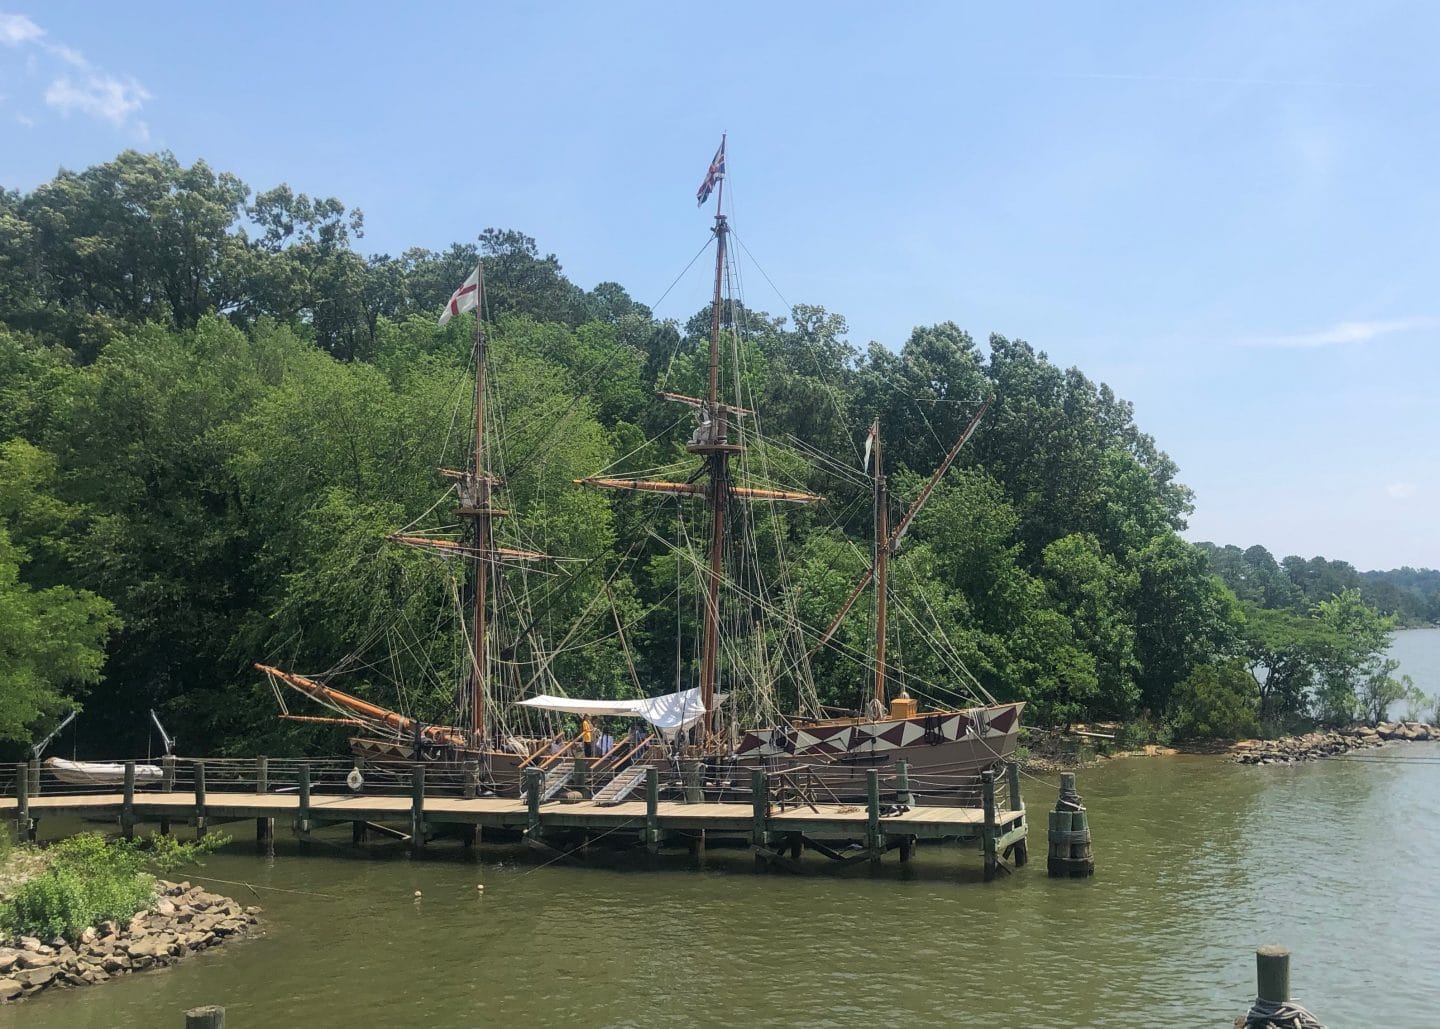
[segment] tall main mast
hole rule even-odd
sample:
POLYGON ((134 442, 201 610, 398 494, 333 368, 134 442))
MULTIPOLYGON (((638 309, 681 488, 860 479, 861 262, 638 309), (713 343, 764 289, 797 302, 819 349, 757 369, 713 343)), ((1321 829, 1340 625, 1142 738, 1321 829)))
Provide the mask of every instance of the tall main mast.
POLYGON ((702 426, 706 424, 704 414, 708 413, 708 432, 689 449, 707 455, 709 487, 707 499, 711 508, 712 526, 704 624, 701 675, 701 704, 704 709, 703 726, 707 735, 713 731, 713 715, 719 639, 719 596, 722 579, 726 533, 726 515, 729 490, 729 456, 733 449, 728 440, 728 412, 719 402, 719 369, 722 290, 728 226, 722 207, 724 176, 718 181, 715 220, 716 253, 709 352, 709 371, 706 403, 709 412, 702 413, 702 426))

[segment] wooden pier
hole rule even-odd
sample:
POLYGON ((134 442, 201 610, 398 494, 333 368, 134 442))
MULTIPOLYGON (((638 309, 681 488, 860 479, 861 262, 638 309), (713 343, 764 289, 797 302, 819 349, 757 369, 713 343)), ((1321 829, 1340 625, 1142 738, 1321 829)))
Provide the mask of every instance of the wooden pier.
POLYGON ((19 765, 0 802, 0 816, 12 822, 20 838, 33 838, 38 819, 51 815, 112 816, 127 837, 139 822, 156 822, 164 833, 175 822, 193 825, 198 837, 217 822, 255 819, 257 843, 272 843, 277 825, 303 843, 318 827, 350 823, 357 844, 372 831, 406 839, 417 850, 439 835, 455 836, 467 847, 486 838, 520 839, 538 850, 571 857, 570 843, 605 840, 614 847, 642 847, 651 854, 676 845, 700 852, 708 843, 749 847, 759 866, 798 871, 801 854, 808 849, 842 865, 861 860, 877 862, 893 850, 906 862, 919 842, 968 841, 977 845, 989 880, 1009 861, 1016 867, 1026 864, 1028 824, 1013 763, 999 785, 990 771, 976 777, 980 806, 931 805, 911 792, 906 768, 865 769, 866 800, 854 803, 820 802, 799 787, 794 770, 781 775, 749 769, 750 782, 697 787, 692 778, 645 767, 643 799, 601 804, 604 783, 593 784, 591 799, 578 794, 542 803, 545 781, 538 768, 522 778, 513 796, 484 795, 474 770, 439 774, 423 765, 365 769, 368 780, 359 790, 345 786, 334 763, 294 762, 259 761, 184 760, 167 762, 165 779, 154 788, 136 787, 135 762, 127 762, 123 786, 82 787, 41 780, 34 765, 19 765))

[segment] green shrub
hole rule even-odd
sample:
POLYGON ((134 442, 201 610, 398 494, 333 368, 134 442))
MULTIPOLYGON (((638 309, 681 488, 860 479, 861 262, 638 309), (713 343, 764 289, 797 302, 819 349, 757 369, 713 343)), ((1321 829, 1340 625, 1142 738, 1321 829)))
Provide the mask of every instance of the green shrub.
POLYGON ((1230 661, 1219 664, 1207 664, 1197 667, 1188 678, 1177 687, 1172 697, 1174 708, 1173 724, 1176 737, 1182 739, 1231 739, 1255 736, 1260 732, 1257 717, 1260 697, 1258 684, 1242 661, 1230 661))
POLYGON ((100 834, 87 833, 56 843, 47 853, 50 863, 44 872, 20 886, 10 900, 0 905, 0 930, 12 935, 34 935, 46 940, 58 935, 74 938, 85 928, 106 920, 124 921, 150 905, 154 891, 154 879, 143 871, 144 857, 135 846, 123 843, 108 844, 100 834))

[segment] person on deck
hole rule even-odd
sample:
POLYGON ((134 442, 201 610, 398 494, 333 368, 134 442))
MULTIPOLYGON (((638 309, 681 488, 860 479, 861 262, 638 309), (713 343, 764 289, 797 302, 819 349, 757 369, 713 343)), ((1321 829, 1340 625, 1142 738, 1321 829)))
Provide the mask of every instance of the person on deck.
POLYGON ((587 717, 582 717, 581 728, 581 738, 584 756, 588 758, 594 756, 594 732, 592 724, 587 717))
POLYGON ((599 756, 605 756, 614 748, 614 741, 613 737, 608 730, 602 728, 597 743, 597 752, 599 756))

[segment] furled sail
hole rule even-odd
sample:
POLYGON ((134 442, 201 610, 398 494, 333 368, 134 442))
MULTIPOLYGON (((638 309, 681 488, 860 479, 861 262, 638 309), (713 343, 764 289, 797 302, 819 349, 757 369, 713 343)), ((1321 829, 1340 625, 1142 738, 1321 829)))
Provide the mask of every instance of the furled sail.
MULTIPOLYGON (((547 695, 541 695, 521 701, 521 705, 543 710, 595 717, 608 716, 642 718, 665 736, 694 726, 706 713, 699 688, 691 688, 657 697, 632 700, 589 700, 547 695)), ((723 703, 727 695, 716 695, 716 707, 723 703)))

